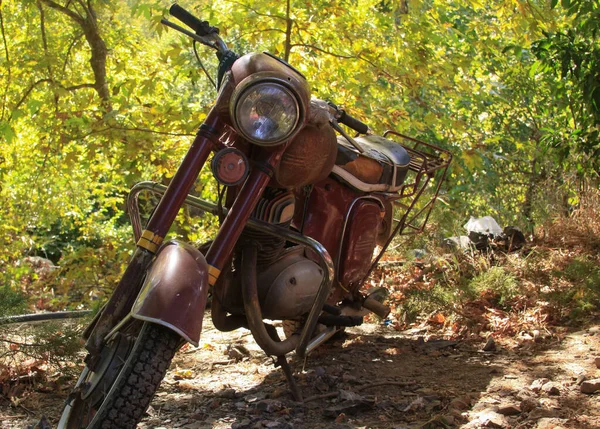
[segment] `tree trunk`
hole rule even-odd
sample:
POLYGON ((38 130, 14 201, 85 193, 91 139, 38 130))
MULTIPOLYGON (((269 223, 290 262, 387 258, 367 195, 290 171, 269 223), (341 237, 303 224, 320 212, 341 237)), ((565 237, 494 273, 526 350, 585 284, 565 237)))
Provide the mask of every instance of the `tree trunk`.
POLYGON ((96 13, 90 2, 84 3, 81 1, 77 3, 85 10, 85 16, 68 7, 69 3, 65 7, 51 0, 40 0, 46 5, 64 14, 77 23, 82 29, 91 51, 90 65, 94 74, 95 81, 93 86, 100 98, 102 106, 106 112, 110 112, 112 108, 110 100, 110 92, 108 86, 106 69, 107 53, 108 51, 105 43, 100 34, 96 13))

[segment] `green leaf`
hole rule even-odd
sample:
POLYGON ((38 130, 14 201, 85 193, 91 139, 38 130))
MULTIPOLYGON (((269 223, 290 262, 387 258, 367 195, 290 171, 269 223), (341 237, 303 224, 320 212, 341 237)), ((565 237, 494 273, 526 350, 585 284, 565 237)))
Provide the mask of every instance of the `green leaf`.
POLYGON ((14 130, 8 122, 4 121, 0 121, 0 136, 1 136, 10 144, 13 140, 15 136, 15 132, 14 130))

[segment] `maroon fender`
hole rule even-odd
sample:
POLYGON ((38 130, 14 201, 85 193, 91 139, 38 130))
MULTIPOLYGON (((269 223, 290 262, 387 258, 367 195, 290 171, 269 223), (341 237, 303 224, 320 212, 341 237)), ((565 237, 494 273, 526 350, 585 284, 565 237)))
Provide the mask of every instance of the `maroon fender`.
POLYGON ((147 275, 141 290, 131 311, 132 317, 162 325, 180 334, 184 339, 197 346, 199 341, 209 287, 207 262, 201 252, 191 245, 175 241, 169 241, 163 245, 157 254, 156 259, 147 275))

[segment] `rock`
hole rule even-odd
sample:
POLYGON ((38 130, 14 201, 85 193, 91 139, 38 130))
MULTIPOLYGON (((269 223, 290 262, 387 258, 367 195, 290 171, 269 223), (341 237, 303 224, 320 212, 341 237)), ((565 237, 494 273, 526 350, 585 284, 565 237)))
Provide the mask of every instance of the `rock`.
POLYGON ((283 407, 282 403, 279 401, 274 400, 270 399, 266 399, 262 400, 256 404, 257 409, 264 412, 271 413, 281 410, 283 407))
POLYGON ((488 352, 496 351, 497 349, 496 343, 495 342, 492 336, 488 337, 488 338, 486 343, 482 350, 488 352))
POLYGON ((504 416, 495 412, 490 411, 482 413, 479 417, 479 422, 480 426, 484 428, 501 429, 509 428, 510 424, 504 416))
POLYGON ((557 412, 558 411, 545 408, 538 407, 531 411, 528 416, 526 420, 538 420, 542 418, 552 418, 557 416, 557 412))
POLYGON ((584 375, 586 374, 580 374, 577 378, 576 383, 578 385, 580 385, 588 378, 584 375))
POLYGON ((343 401, 359 401, 363 399, 363 397, 359 394, 351 391, 341 390, 340 389, 339 398, 343 401))
POLYGON ((587 380, 582 382, 580 386, 580 391, 583 393, 590 394, 600 390, 600 379, 594 379, 592 380, 587 380))
POLYGON ((455 398, 450 402, 449 407, 449 408, 453 408, 461 411, 465 411, 469 409, 470 405, 470 402, 468 398, 455 398))
POLYGON ((596 368, 600 369, 600 357, 596 357, 594 360, 594 361, 596 368))
POLYGON ((231 399, 235 399, 236 397, 236 393, 235 389, 229 388, 230 389, 225 389, 219 393, 219 396, 222 398, 231 399))
POLYGON ((542 338, 539 330, 533 330, 532 335, 533 333, 533 338, 535 342, 541 342, 543 338, 542 338))
POLYGON ((560 395, 560 390, 556 387, 554 383, 550 382, 546 382, 542 387, 541 390, 546 393, 550 395, 560 395))
POLYGON ((512 404, 501 404, 498 408, 497 413, 506 416, 511 416, 518 415, 521 413, 521 409, 516 405, 512 404))
POLYGON ((520 404, 520 410, 523 412, 528 413, 540 406, 540 403, 538 399, 528 397, 523 399, 520 404))
POLYGON ((534 429, 564 429, 564 428, 563 424, 567 421, 566 419, 552 418, 541 418, 537 423, 537 424, 534 429))
POLYGON ((546 378, 542 378, 533 381, 529 388, 533 391, 535 392, 539 392, 542 390, 542 386, 543 386, 550 381, 550 380, 546 378))

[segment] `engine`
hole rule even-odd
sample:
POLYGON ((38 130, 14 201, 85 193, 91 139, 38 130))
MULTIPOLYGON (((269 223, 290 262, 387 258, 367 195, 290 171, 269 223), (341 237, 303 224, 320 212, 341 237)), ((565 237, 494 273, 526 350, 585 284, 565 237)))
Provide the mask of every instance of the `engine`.
MULTIPOLYGON (((323 272, 320 266, 306 256, 305 246, 286 247, 285 239, 246 229, 242 234, 239 243, 252 242, 259 246, 257 265, 257 286, 263 317, 271 319, 293 319, 301 316, 310 310, 323 277, 323 272)), ((267 188, 261 200, 257 205, 253 213, 253 218, 289 228, 295 208, 295 195, 287 189, 267 188)), ((222 287, 216 288, 220 293, 216 298, 230 314, 243 314, 243 305, 241 288, 243 274, 239 269, 240 263, 239 254, 235 254, 229 270, 221 275, 222 287)))

